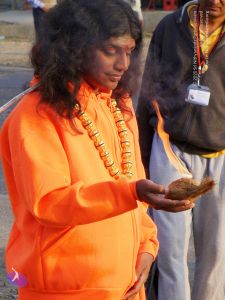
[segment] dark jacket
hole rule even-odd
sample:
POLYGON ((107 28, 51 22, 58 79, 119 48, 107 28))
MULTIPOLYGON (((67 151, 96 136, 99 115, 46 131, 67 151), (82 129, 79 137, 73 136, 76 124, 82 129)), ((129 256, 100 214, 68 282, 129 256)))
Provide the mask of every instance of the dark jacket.
POLYGON ((165 131, 170 135, 170 140, 178 146, 182 151, 197 154, 203 154, 216 152, 225 148, 225 35, 221 40, 214 51, 209 58, 209 66, 208 70, 202 77, 201 84, 209 87, 211 91, 209 103, 207 107, 192 104, 185 102, 185 97, 188 85, 193 84, 193 70, 194 42, 193 35, 189 27, 189 18, 187 12, 187 7, 183 9, 182 15, 182 8, 177 11, 165 17, 158 25, 153 35, 147 57, 137 111, 137 115, 140 133, 140 140, 143 162, 146 168, 148 168, 152 136, 157 125, 157 117, 151 105, 152 99, 157 99, 162 114, 165 121, 165 131))

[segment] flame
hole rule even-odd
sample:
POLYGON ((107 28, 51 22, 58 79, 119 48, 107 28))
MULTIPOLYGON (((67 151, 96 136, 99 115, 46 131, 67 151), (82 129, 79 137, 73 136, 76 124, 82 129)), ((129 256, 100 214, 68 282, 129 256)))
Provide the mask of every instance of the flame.
POLYGON ((192 175, 182 163, 181 161, 176 155, 173 151, 171 147, 169 139, 169 135, 165 132, 164 127, 164 121, 160 112, 159 107, 159 106, 156 100, 155 101, 154 99, 152 103, 157 115, 158 119, 157 131, 159 136, 161 139, 167 156, 172 165, 177 169, 177 171, 186 177, 192 178, 192 175))

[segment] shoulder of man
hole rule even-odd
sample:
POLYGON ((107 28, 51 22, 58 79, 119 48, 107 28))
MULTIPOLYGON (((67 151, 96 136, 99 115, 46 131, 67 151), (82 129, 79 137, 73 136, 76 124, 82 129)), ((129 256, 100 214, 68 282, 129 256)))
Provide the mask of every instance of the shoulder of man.
POLYGON ((170 25, 169 24, 173 22, 179 23, 177 22, 181 21, 181 15, 182 11, 180 7, 179 9, 175 10, 174 12, 170 13, 162 18, 158 24, 156 28, 158 27, 170 25))
POLYGON ((184 6, 171 13, 162 18, 156 27, 154 31, 154 33, 158 35, 159 34, 163 32, 164 32, 165 28, 167 28, 173 26, 177 24, 177 25, 188 22, 187 21, 188 16, 187 13, 187 6, 184 6))

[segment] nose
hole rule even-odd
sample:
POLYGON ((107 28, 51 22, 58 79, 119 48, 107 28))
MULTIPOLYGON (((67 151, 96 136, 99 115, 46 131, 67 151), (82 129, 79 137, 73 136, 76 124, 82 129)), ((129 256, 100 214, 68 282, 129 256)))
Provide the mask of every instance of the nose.
POLYGON ((122 54, 121 52, 119 56, 118 54, 117 60, 115 62, 115 68, 116 70, 121 72, 121 71, 125 72, 128 68, 130 63, 130 57, 126 54, 128 53, 124 52, 122 54))

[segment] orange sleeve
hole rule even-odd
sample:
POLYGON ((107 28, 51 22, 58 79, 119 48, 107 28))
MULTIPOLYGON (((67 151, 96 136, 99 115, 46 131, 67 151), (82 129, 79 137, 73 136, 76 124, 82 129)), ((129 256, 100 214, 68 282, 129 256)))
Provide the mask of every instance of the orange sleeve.
MULTIPOLYGON (((18 148, 12 147, 15 153, 12 153, 14 173, 17 187, 26 207, 39 222, 47 226, 73 226, 79 224, 85 224, 97 221, 118 215, 133 209, 137 208, 137 202, 134 196, 132 186, 135 183, 130 183, 124 179, 110 181, 97 183, 90 186, 86 186, 80 181, 71 185, 69 164, 64 150, 56 131, 44 132, 42 137, 39 129, 38 136, 33 133, 29 135, 20 143, 19 152, 18 148)), ((79 172, 79 164, 76 171, 79 172)))

